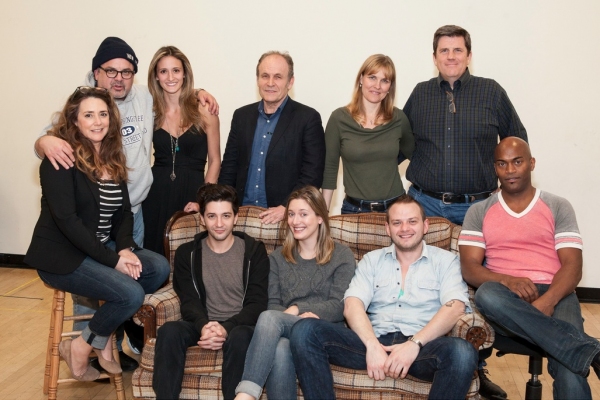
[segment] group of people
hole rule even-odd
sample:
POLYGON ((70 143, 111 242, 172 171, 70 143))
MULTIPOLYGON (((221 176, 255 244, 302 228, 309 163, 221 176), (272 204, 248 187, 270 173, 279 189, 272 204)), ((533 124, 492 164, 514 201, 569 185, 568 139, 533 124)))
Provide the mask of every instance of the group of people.
POLYGON ((433 60, 440 75, 416 86, 402 110, 395 107, 396 73, 391 58, 378 54, 367 58, 357 74, 351 103, 333 112, 324 131, 319 113, 287 96, 295 81, 290 54, 273 51, 261 55, 255 71, 261 100, 235 110, 222 162, 220 155, 218 104, 207 91, 194 89, 192 68, 186 56, 172 45, 158 49, 150 64, 147 87, 132 83, 139 64, 133 49, 120 38, 110 37, 100 43, 84 86, 77 88, 51 126, 36 141, 35 150, 43 159, 39 170, 42 189, 41 213, 25 260, 48 285, 71 292, 77 314, 97 310, 78 338, 61 342, 60 352, 77 380, 96 380, 99 366, 113 373, 126 368, 113 360, 110 337, 169 276, 169 264, 162 254, 162 237, 167 219, 177 210, 199 212, 207 231, 177 250, 172 283, 181 301, 182 321, 167 323, 158 330, 153 386, 158 398, 178 398, 187 346, 223 351, 223 391, 225 399, 259 398, 265 384, 271 399, 296 398, 296 374, 306 399, 335 398, 329 363, 368 370, 373 380, 410 375, 433 382, 430 398, 465 398, 474 370, 479 370, 482 397, 506 399, 506 393, 484 375, 485 356, 463 340, 444 336, 462 314, 471 310, 464 281, 478 288, 475 302, 500 335, 518 336, 541 347, 548 355, 555 396, 578 393, 578 398, 591 398, 586 378, 591 366, 598 373, 600 344, 585 334, 574 289, 581 278, 582 244, 573 210, 566 200, 535 189, 530 183, 535 161, 531 156, 525 130, 505 91, 495 81, 470 75, 471 41, 468 31, 448 24, 434 33, 433 60), (341 213, 386 212, 391 246, 368 254, 356 266, 350 249, 333 242, 329 234, 328 211, 336 184, 340 158, 343 163, 344 200, 341 213), (234 230, 239 204, 265 207, 260 216, 264 224, 283 222, 286 234, 284 246, 268 256, 262 243, 234 230), (442 216, 464 227, 460 239, 460 258, 424 243, 428 216, 442 216), (407 178, 412 184, 406 195, 397 166, 408 158, 407 178), (92 350, 98 355, 98 368, 87 361, 92 350))

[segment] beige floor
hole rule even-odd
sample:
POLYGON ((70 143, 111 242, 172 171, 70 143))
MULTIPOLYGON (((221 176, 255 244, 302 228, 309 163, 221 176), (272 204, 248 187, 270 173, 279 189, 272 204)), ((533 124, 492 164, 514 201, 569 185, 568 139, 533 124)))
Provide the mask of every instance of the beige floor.
MULTIPOLYGON (((45 357, 52 292, 44 286, 34 270, 0 268, 0 320, 2 324, 0 346, 0 399, 45 399, 42 391, 45 357)), ((500 358, 493 356, 487 361, 491 379, 506 390, 510 399, 523 399, 525 392, 525 384, 528 378, 526 357, 513 355, 500 358)), ((115 399, 114 387, 107 383, 77 383, 59 385, 58 399, 115 399)), ((600 304, 583 304, 582 309, 585 320, 585 328, 587 333, 595 337, 600 337, 600 304)), ((552 399, 551 379, 545 371, 541 378, 544 386, 543 399, 552 399)), ((593 373, 589 379, 593 397, 600 399, 600 382, 593 373)), ((131 383, 131 373, 125 373, 124 377, 127 399, 132 398, 131 383)), ((61 377, 68 377, 66 365, 61 363, 61 377)), ((138 359, 133 353, 126 349, 127 353, 138 359)))

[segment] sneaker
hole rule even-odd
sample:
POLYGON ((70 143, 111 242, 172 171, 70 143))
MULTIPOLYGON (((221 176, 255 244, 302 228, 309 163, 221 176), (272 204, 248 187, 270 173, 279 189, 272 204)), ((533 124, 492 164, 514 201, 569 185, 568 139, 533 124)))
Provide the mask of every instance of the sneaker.
POLYGON ((129 337, 129 336, 126 337, 127 343, 132 352, 138 355, 141 354, 141 350, 137 347, 133 345, 129 337))
POLYGON ((484 399, 491 400, 503 400, 507 399, 507 393, 500 387, 496 384, 491 381, 488 377, 489 371, 486 369, 479 369, 478 373, 480 381, 480 387, 479 392, 480 396, 484 399))

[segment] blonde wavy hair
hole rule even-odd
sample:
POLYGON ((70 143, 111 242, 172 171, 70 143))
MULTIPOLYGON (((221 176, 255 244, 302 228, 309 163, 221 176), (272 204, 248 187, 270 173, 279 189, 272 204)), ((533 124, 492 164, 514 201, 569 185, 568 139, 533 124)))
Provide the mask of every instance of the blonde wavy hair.
POLYGON ((292 192, 289 197, 286 205, 285 216, 281 228, 281 236, 285 235, 282 251, 284 258, 289 262, 295 264, 296 262, 294 256, 298 249, 298 240, 295 239, 291 228, 288 223, 288 217, 289 207, 292 200, 300 199, 306 201, 317 216, 322 218, 323 222, 319 226, 318 230, 316 260, 317 264, 322 265, 328 263, 331 259, 335 245, 330 233, 329 219, 327 207, 324 199, 320 191, 313 186, 309 185, 292 192))

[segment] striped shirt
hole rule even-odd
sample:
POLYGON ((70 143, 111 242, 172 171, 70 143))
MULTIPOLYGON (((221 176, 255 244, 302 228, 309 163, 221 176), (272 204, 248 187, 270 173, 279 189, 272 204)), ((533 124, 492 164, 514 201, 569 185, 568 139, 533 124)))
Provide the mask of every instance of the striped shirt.
POLYGON ((471 76, 467 69, 451 90, 448 82, 439 77, 418 84, 407 101, 403 110, 410 122, 415 139, 415 149, 406 173, 407 179, 422 189, 434 192, 449 192, 459 194, 473 194, 495 190, 498 186, 493 164, 493 153, 500 137, 517 136, 527 141, 527 133, 504 89, 494 80, 471 76), (456 108, 456 113, 451 113, 449 109, 450 102, 447 92, 452 94, 456 108))
POLYGON ((535 283, 551 284, 554 276, 561 266, 557 251, 563 248, 573 248, 582 249, 583 245, 573 208, 566 199, 536 189, 536 194, 527 208, 520 213, 513 212, 505 202, 500 192, 485 200, 471 206, 467 212, 458 243, 461 246, 473 246, 485 249, 485 266, 494 272, 517 277, 527 277, 535 283))
POLYGON ((106 243, 109 240, 112 227, 112 218, 114 214, 123 204, 123 195, 120 185, 111 180, 107 180, 101 181, 100 179, 97 183, 99 187, 100 197, 100 213, 99 224, 96 236, 100 239, 102 243, 106 243))

